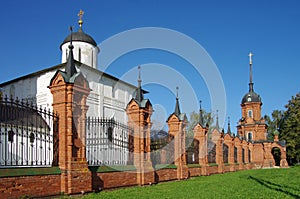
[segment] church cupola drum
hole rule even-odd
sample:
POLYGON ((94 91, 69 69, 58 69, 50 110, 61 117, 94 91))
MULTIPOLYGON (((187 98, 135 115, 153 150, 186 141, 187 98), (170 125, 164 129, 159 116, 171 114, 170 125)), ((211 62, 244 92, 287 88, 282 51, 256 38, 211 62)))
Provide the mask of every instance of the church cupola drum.
MULTIPOLYGON (((95 40, 89 35, 84 32, 83 31, 82 26, 83 22, 82 18, 84 13, 81 9, 78 14, 79 18, 78 25, 79 23, 79 28, 77 32, 73 32, 72 34, 72 38, 74 49, 73 48, 74 58, 75 60, 87 65, 93 68, 97 68, 97 60, 98 54, 100 51, 95 40)), ((65 63, 67 60, 69 52, 69 48, 68 47, 70 43, 71 38, 71 34, 64 39, 64 40, 60 46, 60 48, 62 52, 62 63, 65 63)))

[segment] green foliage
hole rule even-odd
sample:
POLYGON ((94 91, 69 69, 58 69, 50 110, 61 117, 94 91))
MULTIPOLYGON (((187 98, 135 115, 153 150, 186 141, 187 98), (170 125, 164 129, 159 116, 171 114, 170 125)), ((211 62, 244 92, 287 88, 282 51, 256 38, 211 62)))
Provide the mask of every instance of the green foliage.
POLYGON ((300 93, 297 93, 296 96, 292 96, 292 98, 285 107, 287 109, 284 113, 284 117, 281 125, 279 131, 280 133, 279 138, 283 140, 286 140, 287 146, 286 144, 287 152, 287 157, 289 164, 293 164, 298 163, 300 162, 300 93))
MULTIPOLYGON (((190 112, 189 123, 187 129, 187 136, 186 142, 187 140, 186 146, 194 145, 193 144, 193 139, 194 135, 193 130, 195 126, 199 123, 199 113, 198 113, 194 111, 191 114, 190 112)), ((209 130, 215 128, 212 126, 213 120, 212 113, 210 112, 206 112, 205 110, 201 110, 203 111, 203 124, 204 126, 208 125, 209 126, 209 130)))
POLYGON ((296 96, 292 96, 292 98, 285 107, 286 109, 285 111, 277 110, 272 111, 272 118, 265 116, 265 119, 268 126, 268 139, 273 140, 274 134, 279 134, 279 140, 286 140, 286 146, 287 158, 289 165, 299 164, 300 160, 300 92, 296 96))
POLYGON ((262 198, 266 199, 271 198, 300 198, 300 178, 295 176, 300 176, 300 166, 287 169, 270 169, 250 170, 226 173, 224 174, 218 174, 210 176, 202 176, 180 181, 175 181, 163 183, 159 183, 151 186, 123 188, 111 191, 103 191, 99 193, 91 194, 82 197, 88 199, 98 198, 107 199, 118 198, 141 198, 145 199, 150 198, 216 198, 262 198))
POLYGON ((280 110, 274 110, 272 113, 272 118, 268 117, 270 116, 265 115, 264 119, 266 120, 266 124, 268 125, 268 139, 273 140, 274 138, 274 132, 282 125, 283 119, 284 111, 280 110))

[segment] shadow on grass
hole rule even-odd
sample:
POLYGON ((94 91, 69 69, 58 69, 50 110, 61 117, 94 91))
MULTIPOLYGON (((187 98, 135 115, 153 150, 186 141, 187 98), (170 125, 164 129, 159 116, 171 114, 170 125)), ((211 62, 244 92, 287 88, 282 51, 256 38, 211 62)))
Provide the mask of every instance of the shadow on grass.
POLYGON ((283 185, 276 184, 265 180, 256 178, 251 176, 248 177, 248 178, 255 181, 264 186, 270 189, 281 192, 297 199, 300 199, 300 195, 292 193, 289 191, 284 189, 284 188, 291 189, 296 191, 300 191, 299 190, 292 187, 287 186, 283 185))

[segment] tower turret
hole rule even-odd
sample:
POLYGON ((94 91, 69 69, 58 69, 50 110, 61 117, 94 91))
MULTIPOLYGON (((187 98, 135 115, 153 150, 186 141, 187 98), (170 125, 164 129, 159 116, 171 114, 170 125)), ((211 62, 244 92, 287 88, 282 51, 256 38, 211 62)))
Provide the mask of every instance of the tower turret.
POLYGON ((245 139, 250 140, 257 141, 262 140, 266 140, 267 136, 266 134, 267 130, 267 127, 265 123, 264 119, 261 118, 261 109, 262 103, 260 95, 254 92, 252 76, 252 57, 253 55, 250 51, 249 55, 250 75, 249 88, 249 92, 244 95, 241 102, 242 113, 242 117, 239 122, 239 125, 237 126, 238 136, 245 139))
POLYGON ((81 9, 78 15, 79 17, 78 25, 79 23, 79 28, 77 32, 73 32, 72 35, 70 34, 66 37, 60 46, 60 48, 62 52, 62 63, 66 63, 69 53, 69 49, 68 47, 70 43, 71 38, 72 36, 73 46, 73 52, 74 58, 75 60, 92 67, 97 69, 97 60, 98 54, 100 51, 95 40, 89 35, 83 32, 82 26, 83 22, 82 17, 84 13, 81 9))

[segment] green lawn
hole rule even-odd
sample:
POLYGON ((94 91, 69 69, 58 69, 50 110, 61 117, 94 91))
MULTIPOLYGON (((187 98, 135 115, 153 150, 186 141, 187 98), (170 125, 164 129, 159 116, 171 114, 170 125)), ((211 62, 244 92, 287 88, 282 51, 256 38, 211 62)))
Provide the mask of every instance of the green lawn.
POLYGON ((160 183, 152 186, 121 188, 109 191, 103 191, 96 194, 88 194, 82 198, 95 198, 108 199, 117 198, 121 199, 126 198, 137 198, 141 199, 150 198, 216 198, 292 198, 300 198, 300 167, 294 167, 287 169, 269 169, 251 170, 207 176, 194 177, 187 180, 160 183))

